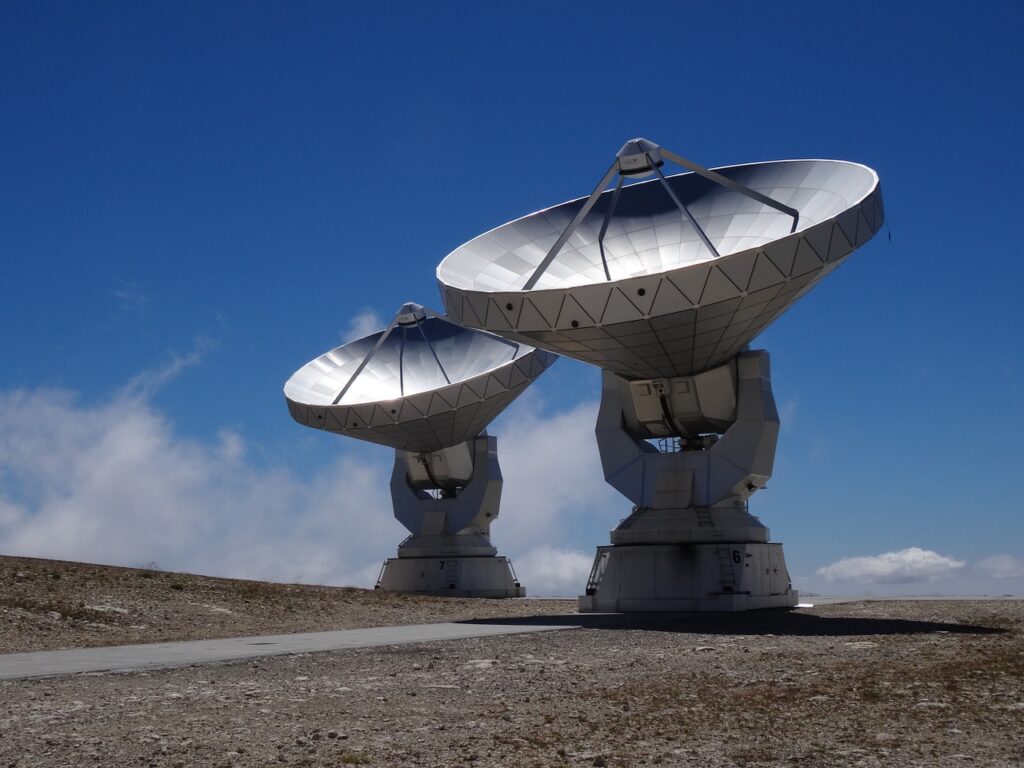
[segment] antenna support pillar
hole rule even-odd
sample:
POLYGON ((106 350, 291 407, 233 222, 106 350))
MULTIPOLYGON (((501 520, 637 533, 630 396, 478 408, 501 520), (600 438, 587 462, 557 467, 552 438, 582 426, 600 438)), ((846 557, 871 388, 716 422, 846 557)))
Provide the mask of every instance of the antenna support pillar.
POLYGON ((490 525, 498 516, 502 483, 495 437, 483 434, 461 444, 430 453, 413 453, 397 449, 391 483, 391 491, 395 516, 412 534, 399 545, 397 557, 385 561, 376 587, 388 591, 449 596, 503 598, 525 596, 525 589, 519 584, 508 558, 499 556, 489 537, 490 525))
POLYGON ((780 421, 771 390, 769 355, 764 350, 743 352, 723 366, 693 376, 637 381, 604 370, 601 406, 596 431, 605 479, 636 506, 611 534, 611 546, 599 547, 585 595, 579 597, 580 611, 733 611, 760 608, 791 608, 797 604, 797 593, 792 590, 780 543, 769 543, 769 530, 748 512, 748 500, 771 476, 780 421))

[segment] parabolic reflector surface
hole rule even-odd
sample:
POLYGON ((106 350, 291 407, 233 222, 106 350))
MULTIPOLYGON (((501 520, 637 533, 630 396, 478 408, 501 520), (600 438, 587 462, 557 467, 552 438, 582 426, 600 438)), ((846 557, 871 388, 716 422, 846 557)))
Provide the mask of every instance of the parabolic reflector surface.
POLYGON ((304 365, 287 381, 284 391, 292 417, 301 424, 409 451, 418 452, 435 451, 475 437, 540 374, 557 359, 556 355, 486 333, 465 328, 417 305, 406 304, 386 329, 337 347, 304 365))
POLYGON ((610 218, 613 191, 605 191, 529 290, 525 286, 584 203, 584 197, 523 217, 481 235, 454 250, 438 265, 437 276, 448 313, 457 322, 562 354, 635 378, 686 376, 725 363, 882 226, 883 210, 877 173, 863 165, 834 160, 792 160, 717 168, 716 172, 800 212, 795 230, 792 217, 692 172, 666 177, 672 192, 691 214, 699 229, 685 217, 657 178, 623 187, 610 218), (600 245, 598 235, 606 217, 606 232, 600 245))

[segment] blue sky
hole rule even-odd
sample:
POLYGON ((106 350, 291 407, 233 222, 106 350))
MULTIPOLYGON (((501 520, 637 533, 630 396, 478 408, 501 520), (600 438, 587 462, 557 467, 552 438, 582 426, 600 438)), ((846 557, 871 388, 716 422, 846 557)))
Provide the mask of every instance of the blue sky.
MULTIPOLYGON (((373 3, 112 3, 9 3, 0 8, 0 340, 0 551, 307 580, 364 580, 402 537, 382 486, 391 460, 386 449, 303 429, 289 419, 280 390, 292 370, 339 342, 354 322, 387 317, 406 299, 441 309, 433 271, 445 254, 476 234, 527 212, 587 193, 624 139, 644 135, 706 165, 802 157, 850 158, 880 172, 888 227, 757 340, 772 353, 775 392, 785 418, 774 478, 751 505, 786 548, 790 571, 806 589, 1024 592, 1024 508, 1016 484, 1023 467, 1022 259, 1023 11, 1014 3, 947 4, 648 4, 631 10, 608 3, 373 3), (826 584, 814 573, 844 558, 881 555, 916 547, 945 558, 935 569, 826 584)), ((493 535, 499 548, 535 566, 536 580, 567 584, 629 505, 602 484, 591 434, 598 373, 564 359, 495 425, 506 468, 505 505, 493 535), (574 465, 556 501, 512 485, 536 485, 545 449, 574 465), (545 547, 566 555, 566 572, 543 571, 545 547)))

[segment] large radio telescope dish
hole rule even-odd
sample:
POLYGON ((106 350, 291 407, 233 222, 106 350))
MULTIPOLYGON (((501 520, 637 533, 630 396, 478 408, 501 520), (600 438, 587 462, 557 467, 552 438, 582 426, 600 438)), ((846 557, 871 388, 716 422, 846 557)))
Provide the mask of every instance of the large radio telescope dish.
POLYGON ((416 304, 404 304, 385 330, 337 347, 304 365, 286 383, 284 391, 292 417, 301 424, 412 452, 436 451, 474 438, 557 358, 553 354, 487 333, 466 328, 416 304))
POLYGON ((584 611, 738 610, 791 607, 797 603, 779 542, 770 542, 768 529, 749 512, 748 499, 771 478, 779 426, 767 351, 747 349, 748 342, 881 228, 883 217, 878 176, 862 164, 828 160, 793 160, 707 169, 643 138, 627 141, 590 195, 503 224, 457 248, 438 265, 437 276, 448 312, 458 321, 604 368, 596 435, 605 479, 632 502, 632 511, 611 533, 611 545, 599 547, 579 608, 584 611), (691 172, 666 177, 661 169, 667 159, 691 172), (624 180, 644 176, 654 179, 626 185, 624 180))
POLYGON ((706 371, 730 359, 846 257, 873 236, 884 221, 877 173, 864 165, 832 160, 797 160, 737 165, 709 171, 644 140, 629 141, 593 194, 525 216, 480 235, 451 252, 436 269, 448 314, 460 323, 572 357, 633 378, 674 377, 706 371), (697 171, 665 177, 660 171, 661 155, 697 171), (623 186, 622 176, 655 173, 655 179, 623 186), (603 191, 616 172, 621 175, 617 189, 603 191))

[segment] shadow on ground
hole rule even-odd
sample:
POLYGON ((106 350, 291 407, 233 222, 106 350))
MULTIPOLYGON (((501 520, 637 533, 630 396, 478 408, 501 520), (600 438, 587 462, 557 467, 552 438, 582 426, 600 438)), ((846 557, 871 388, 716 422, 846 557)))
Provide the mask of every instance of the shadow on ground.
POLYGON ((900 619, 828 617, 787 610, 762 610, 742 613, 686 614, 573 614, 510 618, 467 620, 459 623, 510 626, 572 626, 595 629, 636 630, 714 635, 842 636, 881 635, 898 635, 928 633, 974 634, 978 635, 1001 634, 1008 630, 968 624, 900 619))

